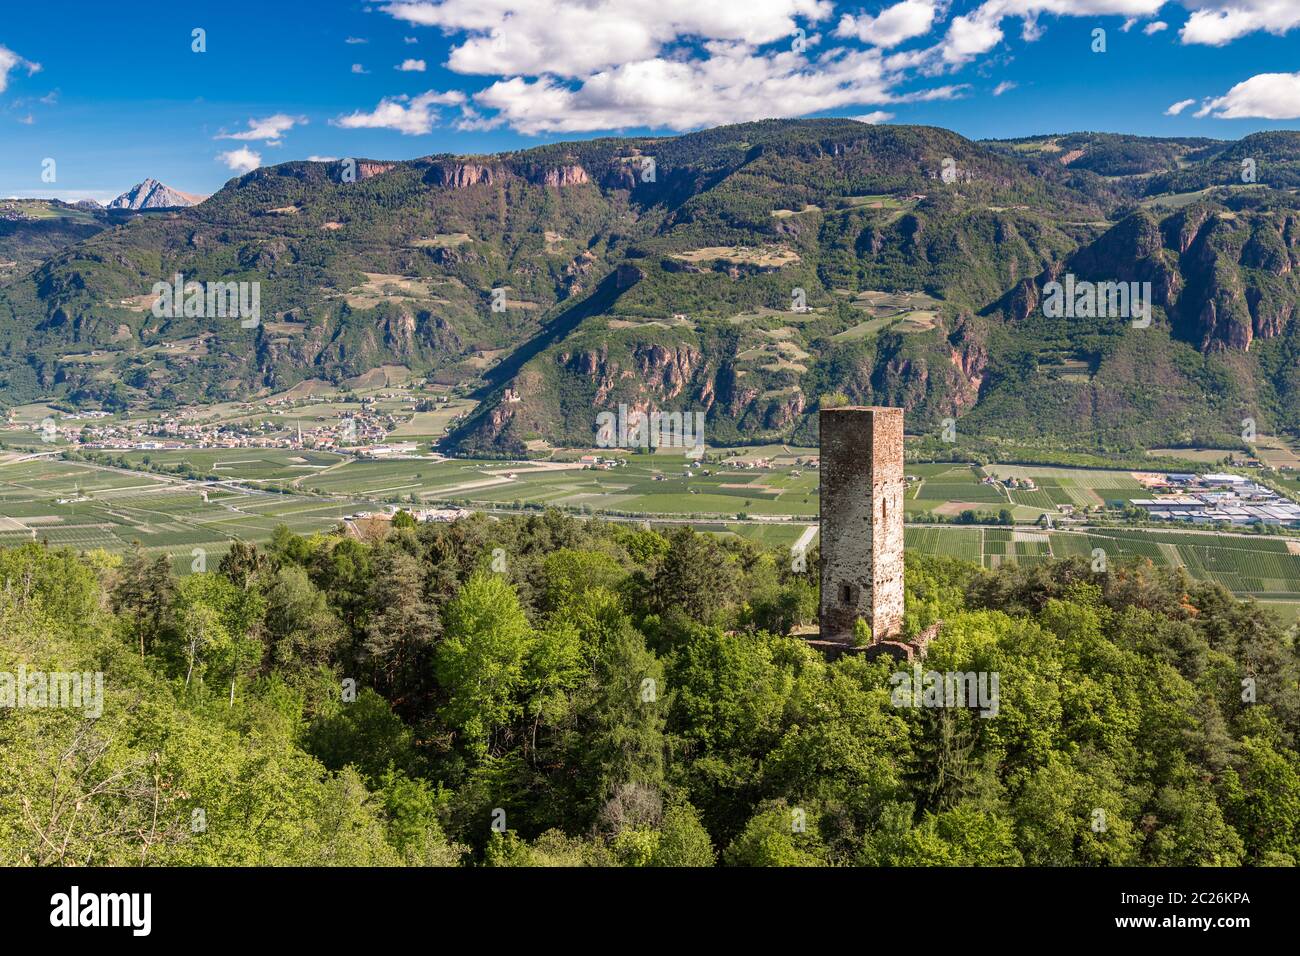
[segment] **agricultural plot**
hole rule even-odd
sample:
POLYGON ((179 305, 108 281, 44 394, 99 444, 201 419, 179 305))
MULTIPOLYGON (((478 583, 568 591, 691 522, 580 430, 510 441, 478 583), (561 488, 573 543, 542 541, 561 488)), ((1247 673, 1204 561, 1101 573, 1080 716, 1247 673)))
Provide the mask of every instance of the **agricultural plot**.
POLYGON ((919 292, 892 293, 877 291, 864 291, 852 296, 850 303, 868 316, 863 321, 833 336, 836 340, 850 340, 863 338, 887 328, 899 332, 919 332, 935 328, 943 301, 919 292))
MULTIPOLYGON (((807 526, 804 523, 791 523, 775 524, 728 524, 724 526, 727 532, 753 541, 766 548, 790 549, 804 537, 807 526)), ((810 550, 816 543, 816 536, 806 547, 810 550)))
POLYGON ((976 563, 982 563, 982 529, 940 528, 923 528, 907 527, 905 531, 905 547, 910 550, 962 559, 976 563))
POLYGON ((1257 439, 1255 450, 1258 457, 1264 464, 1274 468, 1300 469, 1300 457, 1292 447, 1284 440, 1277 437, 1260 435, 1257 439))
POLYGON ((35 540, 82 550, 123 551, 137 541, 146 552, 170 554, 178 570, 196 560, 218 560, 234 537, 255 542, 268 540, 276 527, 282 524, 304 535, 334 528, 341 517, 363 506, 358 501, 328 501, 302 496, 234 491, 230 488, 107 469, 88 464, 44 459, 0 466, 0 546, 35 540))
POLYGON ((996 486, 982 482, 982 475, 976 468, 966 465, 926 464, 905 467, 906 473, 919 479, 910 484, 907 499, 908 511, 932 511, 940 514, 955 515, 964 510, 994 510, 1009 503, 1006 495, 996 486))
MULTIPOLYGON (((38 540, 79 549, 124 550, 137 540, 148 552, 168 554, 181 571, 197 558, 216 562, 234 538, 265 542, 281 524, 303 535, 333 529, 343 516, 387 502, 453 501, 482 509, 528 503, 587 513, 617 512, 663 519, 704 516, 689 523, 714 533, 740 535, 770 547, 787 549, 802 538, 818 512, 818 472, 791 467, 753 468, 707 463, 695 469, 679 453, 628 454, 625 465, 603 471, 563 464, 441 459, 348 461, 336 455, 282 451, 207 450, 149 453, 154 461, 186 461, 198 470, 248 482, 245 486, 211 484, 50 458, 0 463, 0 545, 38 540), (768 523, 736 521, 742 515, 796 519, 768 523)), ((950 556, 993 568, 1013 563, 1023 566, 1074 555, 1091 560, 1099 550, 1111 561, 1142 557, 1161 567, 1183 567, 1192 578, 1217 582, 1237 594, 1268 600, 1287 613, 1300 605, 1300 541, 1277 537, 1123 528, 1070 531, 939 525, 906 528, 906 547, 915 551, 950 556)), ((1135 494, 1138 483, 1125 473, 1068 469, 1020 468, 1017 477, 1034 479, 1036 489, 1012 489, 1010 501, 1001 486, 982 483, 984 471, 964 464, 929 463, 909 465, 908 510, 996 510, 1003 505, 1037 512, 1058 504, 1091 502, 1115 493, 1135 494)), ((1013 477, 1003 465, 985 469, 1013 477)))
POLYGON ((297 478, 345 461, 341 455, 325 452, 251 448, 247 449, 198 449, 127 452, 120 456, 133 466, 149 463, 166 466, 188 466, 204 474, 216 475, 223 479, 262 481, 297 478))
POLYGON ((503 466, 501 462, 479 463, 492 472, 512 472, 515 478, 498 477, 441 489, 436 496, 479 505, 535 503, 573 509, 609 510, 649 514, 706 514, 732 517, 740 513, 811 516, 817 514, 817 473, 790 474, 788 470, 734 469, 715 464, 697 469, 686 468, 689 461, 676 452, 651 455, 628 455, 626 465, 607 470, 526 466, 503 466))
POLYGON ((433 441, 442 438, 450 423, 460 417, 470 414, 478 403, 470 400, 458 400, 449 402, 431 411, 414 413, 411 420, 401 425, 389 434, 390 439, 401 440, 420 440, 433 441))
MULTIPOLYGON (((1128 472, 1058 467, 991 465, 984 468, 985 472, 1003 481, 1013 478, 1033 481, 1037 489, 1042 490, 1054 505, 1071 504, 1078 508, 1103 506, 1112 502, 1122 501, 1142 495, 1142 485, 1128 472)), ((1043 501, 1042 496, 1035 496, 1032 500, 1043 501)))
POLYGON ((1172 458, 1211 464, 1219 462, 1238 453, 1228 449, 1204 448, 1155 448, 1147 451, 1147 456, 1159 458, 1172 458))
POLYGON ((1285 539, 1239 535, 1188 534, 1120 529, 1088 532, 1032 531, 946 527, 906 529, 906 548, 922 552, 957 557, 993 568, 1014 562, 1022 567, 1055 558, 1080 557, 1092 560, 1099 549, 1109 562, 1143 557, 1160 567, 1183 567, 1193 579, 1215 581, 1239 596, 1257 597, 1279 605, 1283 613, 1300 615, 1300 610, 1289 607, 1300 600, 1300 555, 1289 549, 1285 539))
POLYGON ((382 460, 350 461, 338 467, 303 478, 297 487, 326 494, 386 497, 410 495, 456 494, 474 483, 487 484, 503 482, 507 479, 488 472, 509 472, 513 468, 508 462, 434 459, 394 459, 382 460))
POLYGON ((1060 503, 1072 504, 1072 501, 1059 502, 1048 489, 1041 488, 1033 489, 1009 489, 1008 493, 1013 503, 1021 506, 1042 511, 1055 511, 1060 503))

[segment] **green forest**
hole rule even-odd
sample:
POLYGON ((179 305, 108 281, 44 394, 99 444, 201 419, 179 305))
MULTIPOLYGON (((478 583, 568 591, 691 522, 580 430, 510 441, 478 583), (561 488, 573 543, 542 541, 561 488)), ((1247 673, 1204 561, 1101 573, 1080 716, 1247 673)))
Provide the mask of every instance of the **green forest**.
POLYGON ((988 571, 961 561, 907 554, 906 631, 912 635, 941 621, 923 668, 999 675, 997 715, 966 708, 897 706, 890 677, 901 665, 850 653, 832 662, 790 631, 817 618, 817 558, 792 562, 789 553, 682 529, 668 533, 548 514, 418 525, 405 515, 374 545, 333 533, 301 538, 282 528, 265 548, 239 543, 212 568, 176 577, 165 554, 78 553, 30 544, 0 551, 0 672, 103 672, 103 714, 43 706, 0 707, 0 865, 723 866, 937 866, 1294 865, 1300 861, 1300 679, 1294 629, 1219 588, 1140 562, 1099 573, 1081 559, 988 571))

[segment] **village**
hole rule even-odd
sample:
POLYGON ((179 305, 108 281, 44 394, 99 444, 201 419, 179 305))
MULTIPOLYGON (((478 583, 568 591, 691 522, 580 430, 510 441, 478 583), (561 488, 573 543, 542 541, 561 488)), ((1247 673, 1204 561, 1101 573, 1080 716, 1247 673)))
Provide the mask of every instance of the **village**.
MULTIPOLYGON (((333 451, 345 449, 353 455, 378 457, 413 454, 419 447, 417 442, 388 442, 386 437, 403 421, 394 415, 377 411, 371 402, 363 401, 361 410, 351 413, 339 412, 337 419, 305 426, 299 421, 286 426, 286 422, 269 419, 196 423, 175 415, 91 424, 60 424, 52 419, 31 425, 33 431, 44 435, 48 441, 60 440, 90 449, 124 451, 160 451, 206 449, 269 449, 333 451)), ((105 412, 80 413, 78 419, 109 417, 105 412)))

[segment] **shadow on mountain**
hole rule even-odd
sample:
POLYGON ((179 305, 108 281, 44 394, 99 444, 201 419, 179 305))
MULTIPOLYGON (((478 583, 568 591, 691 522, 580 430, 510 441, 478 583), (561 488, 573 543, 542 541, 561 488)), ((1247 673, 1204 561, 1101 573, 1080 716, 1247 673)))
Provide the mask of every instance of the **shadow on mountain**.
POLYGON ((536 335, 516 349, 485 375, 485 384, 473 393, 472 397, 483 400, 491 393, 511 380, 527 362, 542 351, 570 334, 584 319, 608 311, 620 294, 617 277, 618 269, 605 276, 590 295, 559 314, 536 335))

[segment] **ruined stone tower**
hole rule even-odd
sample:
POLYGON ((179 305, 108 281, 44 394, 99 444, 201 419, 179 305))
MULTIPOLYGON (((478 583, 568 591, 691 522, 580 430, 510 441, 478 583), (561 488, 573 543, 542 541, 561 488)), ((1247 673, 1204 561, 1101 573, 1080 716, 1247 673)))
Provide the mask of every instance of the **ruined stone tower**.
POLYGON ((890 407, 843 407, 820 410, 820 640, 850 643, 856 619, 863 618, 871 625, 873 642, 893 640, 902 630, 904 606, 904 476, 903 409, 890 407))

